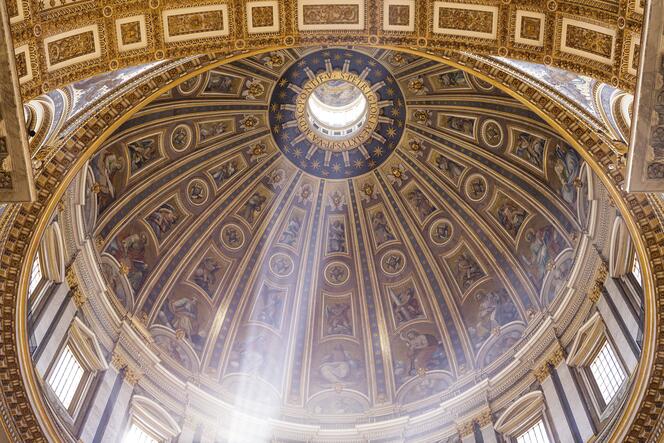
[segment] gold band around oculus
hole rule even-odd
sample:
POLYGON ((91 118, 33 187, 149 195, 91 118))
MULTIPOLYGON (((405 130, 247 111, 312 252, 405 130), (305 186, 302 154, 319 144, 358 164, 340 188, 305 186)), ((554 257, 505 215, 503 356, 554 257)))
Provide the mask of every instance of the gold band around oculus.
POLYGON ((338 71, 320 73, 304 85, 296 100, 296 114, 298 127, 311 143, 324 150, 335 152, 342 152, 356 148, 370 138, 377 126, 379 114, 378 97, 372 89, 370 84, 359 76, 353 73, 338 71), (338 140, 327 139, 311 126, 308 119, 307 104, 308 99, 315 89, 322 84, 334 80, 344 80, 356 86, 364 95, 367 101, 367 114, 365 123, 359 131, 349 138, 338 140))

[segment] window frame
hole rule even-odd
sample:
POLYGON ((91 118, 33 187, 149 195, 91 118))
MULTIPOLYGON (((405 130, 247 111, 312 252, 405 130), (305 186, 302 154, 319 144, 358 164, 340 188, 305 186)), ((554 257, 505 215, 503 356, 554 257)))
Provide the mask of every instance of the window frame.
POLYGON ((532 422, 527 426, 525 430, 518 435, 512 438, 513 443, 519 443, 519 438, 520 438, 541 423, 546 437, 548 441, 536 443, 556 443, 548 423, 547 417, 544 415, 546 414, 542 414, 530 421, 532 422))
POLYGON ((93 383, 96 373, 88 368, 87 368, 79 352, 77 351, 76 346, 72 346, 71 340, 68 336, 60 345, 55 355, 57 355, 50 364, 45 374, 44 379, 50 393, 62 410, 67 412, 68 416, 74 421, 80 411, 90 387, 93 383), (49 381, 66 348, 68 348, 84 372, 76 387, 69 406, 64 405, 61 400, 57 395, 53 387, 49 381))
POLYGON ((617 351, 615 346, 606 333, 601 343, 597 347, 589 359, 588 363, 578 369, 587 388, 587 390, 590 394, 591 400, 597 412, 598 417, 602 422, 606 417, 606 413, 610 406, 619 396, 619 394, 625 383, 627 383, 629 378, 629 372, 619 353, 617 351), (609 346, 621 370, 623 371, 624 377, 619 387, 609 402, 606 402, 594 374, 590 366, 594 362, 605 345, 609 346))
POLYGON ((126 431, 122 439, 122 443, 136 443, 132 440, 129 440, 129 436, 131 435, 133 429, 135 428, 154 441, 147 443, 163 443, 164 439, 150 430, 146 429, 146 426, 142 426, 140 421, 135 419, 136 418, 132 416, 129 421, 127 426, 126 431))

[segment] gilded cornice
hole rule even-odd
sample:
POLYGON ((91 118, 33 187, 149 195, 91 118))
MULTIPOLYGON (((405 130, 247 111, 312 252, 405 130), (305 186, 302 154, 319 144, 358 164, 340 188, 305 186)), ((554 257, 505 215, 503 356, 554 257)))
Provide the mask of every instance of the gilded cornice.
POLYGON ((23 98, 30 98, 58 87, 102 73, 143 63, 213 52, 219 59, 234 53, 275 49, 279 47, 363 44, 413 48, 422 53, 450 50, 505 57, 554 66, 593 77, 631 91, 635 82, 635 74, 629 61, 634 59, 638 46, 631 43, 640 33, 643 12, 637 0, 624 1, 621 7, 591 0, 575 1, 522 2, 482 0, 455 3, 403 0, 396 2, 400 9, 384 11, 384 3, 376 0, 350 0, 343 6, 347 9, 343 23, 331 24, 324 17, 334 20, 336 6, 322 0, 315 5, 303 6, 296 0, 274 0, 258 12, 239 0, 208 2, 142 0, 131 2, 116 0, 29 2, 25 0, 8 0, 8 8, 23 98))

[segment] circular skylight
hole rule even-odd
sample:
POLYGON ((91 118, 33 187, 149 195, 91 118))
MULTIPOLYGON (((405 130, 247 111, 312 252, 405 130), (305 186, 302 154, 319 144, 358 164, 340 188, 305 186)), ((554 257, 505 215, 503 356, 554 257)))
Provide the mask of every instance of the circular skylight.
POLYGON ((358 87, 345 80, 330 80, 318 86, 309 97, 307 101, 307 112, 311 126, 325 137, 333 139, 342 139, 351 136, 364 126, 368 111, 368 102, 366 97, 358 87))

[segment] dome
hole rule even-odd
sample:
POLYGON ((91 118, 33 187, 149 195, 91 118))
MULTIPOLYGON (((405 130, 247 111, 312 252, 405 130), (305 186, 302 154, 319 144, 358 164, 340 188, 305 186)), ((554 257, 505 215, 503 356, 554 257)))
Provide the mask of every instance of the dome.
POLYGON ((356 47, 281 51, 242 59, 185 80, 124 123, 88 162, 89 197, 96 201, 85 217, 96 247, 96 259, 106 282, 108 301, 121 316, 136 317, 138 330, 157 350, 164 371, 179 380, 193 381, 211 395, 250 414, 264 414, 290 422, 345 423, 388 420, 406 414, 417 415, 436 408, 443 398, 453 398, 513 366, 547 313, 560 308, 574 268, 579 276, 596 267, 581 239, 593 212, 606 210, 607 205, 589 208, 587 170, 580 156, 544 120, 490 84, 454 67, 398 52, 356 47), (337 138, 320 132, 311 119, 334 128, 361 122, 359 131, 337 138))

